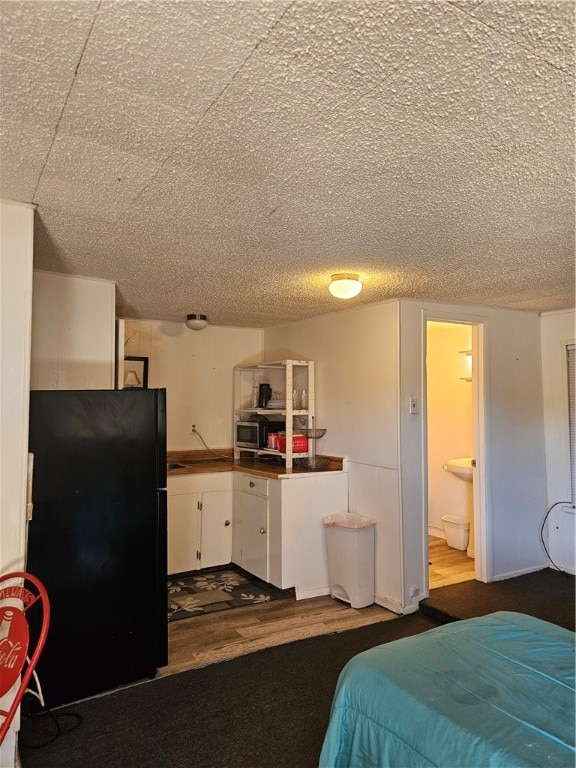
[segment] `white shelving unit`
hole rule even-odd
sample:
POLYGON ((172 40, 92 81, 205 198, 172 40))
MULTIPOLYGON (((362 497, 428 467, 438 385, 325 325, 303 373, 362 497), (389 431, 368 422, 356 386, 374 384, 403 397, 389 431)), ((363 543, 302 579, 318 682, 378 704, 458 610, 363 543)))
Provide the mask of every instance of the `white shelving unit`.
POLYGON ((311 427, 315 413, 314 361, 284 360, 235 368, 234 419, 234 436, 236 432, 235 426, 237 422, 246 420, 253 414, 261 414, 273 421, 283 417, 286 423, 286 449, 284 453, 267 448, 253 449, 235 447, 235 458, 240 458, 240 453, 249 452, 256 454, 269 454, 284 457, 287 470, 292 468, 294 458, 309 456, 309 451, 295 454, 292 449, 292 439, 295 432, 311 427), (269 383, 272 389, 272 400, 285 402, 285 408, 256 408, 252 406, 254 389, 263 383, 269 383), (307 408, 294 408, 292 396, 294 389, 300 392, 307 391, 307 408))

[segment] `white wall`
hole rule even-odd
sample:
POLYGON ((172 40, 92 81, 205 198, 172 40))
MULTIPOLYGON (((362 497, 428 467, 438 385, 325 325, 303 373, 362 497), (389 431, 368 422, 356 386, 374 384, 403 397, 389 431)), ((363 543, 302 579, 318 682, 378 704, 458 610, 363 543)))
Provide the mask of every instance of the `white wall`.
POLYGON ((317 452, 334 455, 347 455, 352 461, 381 467, 398 468, 397 420, 397 302, 389 302, 332 314, 264 330, 264 359, 268 361, 286 359, 308 359, 315 360, 316 426, 328 428, 326 435, 317 442, 317 452))
MULTIPOLYGON (((537 314, 510 310, 444 305, 404 300, 401 304, 401 402, 405 402, 412 391, 423 397, 424 372, 422 364, 426 319, 461 321, 483 326, 484 332, 482 355, 484 359, 483 386, 485 397, 486 457, 476 456, 481 465, 474 474, 486 477, 486 527, 487 566, 486 579, 492 581, 543 568, 546 564, 545 555, 539 539, 539 528, 545 512, 546 486, 542 388, 540 354, 540 319, 537 314)), ((424 424, 422 419, 413 419, 403 407, 401 413, 402 496, 405 542, 415 542, 419 539, 420 520, 425 516, 425 496, 423 492, 420 455, 423 449, 424 424)), ((417 546, 404 549, 405 584, 419 584, 416 580, 422 572, 417 546)), ((481 531, 477 527, 476 554, 479 555, 481 531)))
POLYGON ((115 315, 115 286, 113 282, 34 270, 33 283, 31 388, 68 390, 77 389, 112 389, 114 385, 115 315))
MULTIPOLYGON (((547 507, 562 501, 576 502, 571 497, 567 375, 566 354, 566 345, 576 343, 576 312, 571 310, 543 314, 541 321, 543 386, 546 432, 547 486, 547 507)), ((569 505, 559 505, 551 511, 545 531, 548 535, 548 548, 552 559, 557 566, 572 573, 575 569, 575 509, 569 505)))
POLYGON ((20 570, 24 567, 25 536, 25 496, 27 471, 30 345, 32 281, 33 207, 2 201, 0 205, 1 331, 1 468, 0 497, 1 503, 0 526, 0 572, 20 570))
POLYGON ((195 450, 204 448, 197 438, 190 432, 193 423, 211 449, 232 448, 233 370, 236 365, 255 363, 261 361, 263 333, 260 329, 210 326, 201 331, 192 331, 182 323, 125 319, 124 324, 124 355, 149 357, 149 388, 167 388, 167 450, 195 450))
MULTIPOLYGON (((0 459, 0 574, 25 569, 25 524, 28 434, 29 388, 32 286, 33 224, 34 210, 32 206, 1 201, 0 206, 0 270, 1 366, 0 415, 1 424, 0 459)), ((0 748, 0 765, 4 768, 11 768, 15 763, 17 719, 15 720, 0 748)), ((6 711, 14 696, 9 692, 0 702, 0 707, 6 711)))
POLYGON ((544 440, 538 315, 531 313, 405 301, 393 301, 268 329, 264 333, 264 359, 307 358, 316 360, 317 425, 328 429, 318 446, 318 452, 348 455, 350 462, 350 511, 377 516, 376 590, 378 602, 400 612, 415 610, 427 583, 427 520, 423 468, 426 462, 425 427, 425 327, 427 319, 484 324, 486 410, 489 466, 483 468, 489 484, 489 580, 545 567, 544 553, 539 541, 538 527, 544 514, 545 496, 544 440), (410 415, 408 407, 410 395, 418 398, 419 413, 410 415))
POLYGON ((326 434, 317 444, 317 452, 349 457, 349 511, 376 518, 376 557, 375 570, 376 598, 379 603, 400 613, 403 609, 401 568, 402 552, 402 530, 400 524, 398 454, 398 301, 384 303, 340 312, 264 330, 264 359, 268 361, 279 359, 311 359, 315 361, 316 417, 317 426, 327 428, 326 434))

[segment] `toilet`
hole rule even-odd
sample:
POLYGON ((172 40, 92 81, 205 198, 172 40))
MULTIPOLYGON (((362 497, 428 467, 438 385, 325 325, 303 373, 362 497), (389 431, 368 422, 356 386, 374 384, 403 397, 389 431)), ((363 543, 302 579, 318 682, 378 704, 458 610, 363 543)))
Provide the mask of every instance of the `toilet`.
POLYGON ((464 517, 456 515, 446 515, 441 518, 447 545, 452 548, 459 550, 466 550, 468 546, 470 527, 470 522, 464 517))

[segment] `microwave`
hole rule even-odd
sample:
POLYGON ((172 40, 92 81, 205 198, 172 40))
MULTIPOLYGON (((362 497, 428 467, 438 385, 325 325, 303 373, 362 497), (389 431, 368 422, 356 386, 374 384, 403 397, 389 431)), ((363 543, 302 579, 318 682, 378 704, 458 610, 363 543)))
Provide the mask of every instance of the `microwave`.
POLYGON ((268 434, 285 430, 285 422, 267 421, 247 421, 236 423, 235 434, 235 446, 241 448, 260 449, 267 447, 268 434))

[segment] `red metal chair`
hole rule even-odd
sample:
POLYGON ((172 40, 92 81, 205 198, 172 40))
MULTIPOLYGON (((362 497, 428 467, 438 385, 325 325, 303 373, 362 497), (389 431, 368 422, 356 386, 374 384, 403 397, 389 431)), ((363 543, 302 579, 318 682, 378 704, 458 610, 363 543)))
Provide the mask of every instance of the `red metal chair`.
POLYGON ((25 572, 13 572, 0 577, 0 701, 11 691, 20 678, 14 697, 8 709, 0 708, 0 744, 2 743, 29 683, 45 642, 48 631, 50 616, 50 605, 46 590, 42 583, 34 576, 25 572), (34 606, 41 611, 41 627, 36 644, 31 656, 29 656, 30 633, 26 613, 34 606))

